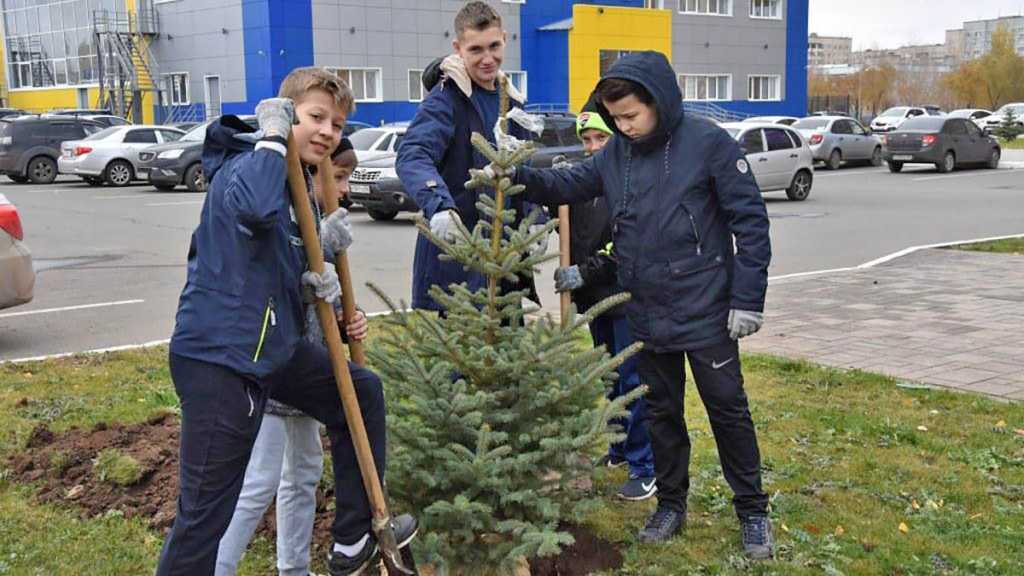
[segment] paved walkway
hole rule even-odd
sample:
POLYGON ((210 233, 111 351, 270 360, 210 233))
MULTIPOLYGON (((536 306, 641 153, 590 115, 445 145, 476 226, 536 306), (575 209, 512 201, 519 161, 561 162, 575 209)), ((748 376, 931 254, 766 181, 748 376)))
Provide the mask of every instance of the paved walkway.
POLYGON ((989 254, 944 249, 923 250, 872 268, 774 281, 769 286, 765 328, 760 333, 744 341, 744 350, 806 359, 824 365, 875 372, 910 381, 1015 400, 1024 400, 1024 256, 989 254))

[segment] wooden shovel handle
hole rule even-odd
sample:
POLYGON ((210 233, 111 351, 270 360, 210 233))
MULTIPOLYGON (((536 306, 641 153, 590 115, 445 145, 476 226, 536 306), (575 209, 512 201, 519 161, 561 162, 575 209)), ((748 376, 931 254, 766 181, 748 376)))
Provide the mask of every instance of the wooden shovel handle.
MULTIPOLYGON (((567 267, 571 265, 570 221, 569 209, 569 205, 560 205, 558 208, 559 228, 559 246, 560 254, 559 263, 560 267, 567 267)), ((560 292, 560 307, 561 317, 563 325, 568 321, 571 304, 571 291, 560 292)))

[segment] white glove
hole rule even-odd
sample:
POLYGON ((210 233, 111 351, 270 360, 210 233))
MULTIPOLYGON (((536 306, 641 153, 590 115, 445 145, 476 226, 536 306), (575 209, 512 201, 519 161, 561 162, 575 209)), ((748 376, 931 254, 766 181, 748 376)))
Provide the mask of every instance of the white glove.
POLYGON ((733 340, 737 340, 755 333, 759 331, 763 324, 763 313, 751 311, 733 309, 729 311, 728 322, 728 328, 730 336, 733 340))
POLYGON ((348 249, 353 241, 351 225, 348 219, 348 212, 343 208, 338 208, 323 220, 321 224, 321 244, 325 258, 334 259, 335 255, 348 249))
POLYGON ((448 209, 437 212, 430 220, 430 229, 433 234, 449 243, 454 242, 458 235, 458 225, 462 223, 457 212, 453 210, 448 209))
POLYGON ((496 178, 498 172, 501 171, 502 175, 511 179, 514 179, 516 168, 515 166, 505 169, 500 169, 492 163, 484 167, 482 171, 486 176, 492 179, 496 178))
POLYGON ((292 127, 296 122, 294 102, 288 98, 271 98, 260 101, 255 110, 258 124, 265 137, 279 137, 287 139, 292 127))
POLYGON ((317 298, 327 301, 328 303, 332 303, 339 299, 341 295, 341 289, 339 280, 336 272, 330 267, 325 267, 322 274, 317 274, 312 271, 306 271, 302 276, 302 282, 306 285, 312 287, 317 298))

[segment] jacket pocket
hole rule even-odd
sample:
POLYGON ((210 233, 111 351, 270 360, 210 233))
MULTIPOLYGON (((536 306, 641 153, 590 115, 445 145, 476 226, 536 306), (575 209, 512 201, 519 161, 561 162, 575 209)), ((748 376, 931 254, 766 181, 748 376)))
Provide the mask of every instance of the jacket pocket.
POLYGON ((276 327, 277 321, 274 298, 269 297, 264 312, 263 318, 255 351, 253 358, 254 363, 259 362, 268 338, 272 333, 276 327))
POLYGON ((704 316, 712 313, 728 299, 728 290, 729 280, 724 257, 719 254, 705 254, 672 261, 667 264, 667 285, 665 292, 669 299, 667 303, 675 313, 680 313, 687 317, 696 316, 704 316))

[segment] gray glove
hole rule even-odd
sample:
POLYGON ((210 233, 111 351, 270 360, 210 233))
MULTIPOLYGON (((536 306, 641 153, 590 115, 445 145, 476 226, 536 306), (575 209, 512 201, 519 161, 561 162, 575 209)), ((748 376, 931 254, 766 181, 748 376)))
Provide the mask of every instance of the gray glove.
POLYGON ((312 271, 306 271, 302 276, 302 282, 312 288, 317 298, 327 301, 328 303, 332 303, 340 298, 341 292, 340 283, 336 272, 330 267, 325 267, 322 274, 317 274, 312 271))
POLYGON ((729 311, 728 322, 728 328, 731 339, 736 340, 751 335, 759 331, 763 324, 764 318, 763 313, 751 311, 733 309, 729 311))
POLYGON ((561 267, 556 269, 554 273, 555 287, 557 292, 573 291, 583 287, 585 283, 578 266, 574 265, 567 267, 561 267))
POLYGON ((454 242, 458 234, 458 224, 462 222, 457 212, 453 210, 443 210, 434 214, 430 221, 430 229, 433 234, 449 243, 454 242))
MULTIPOLYGON (((484 167, 482 170, 486 176, 493 179, 496 175, 499 169, 495 164, 491 163, 484 167)), ((514 166, 509 167, 509 168, 502 170, 502 175, 513 180, 516 172, 516 167, 514 166)))
POLYGON ((348 219, 348 212, 343 208, 338 208, 321 222, 321 245, 326 258, 333 259, 335 255, 348 249, 353 241, 351 225, 348 219))
POLYGON ((270 98, 260 101, 256 108, 257 121, 265 137, 280 137, 286 139, 290 133, 292 125, 296 123, 294 102, 288 98, 270 98))

